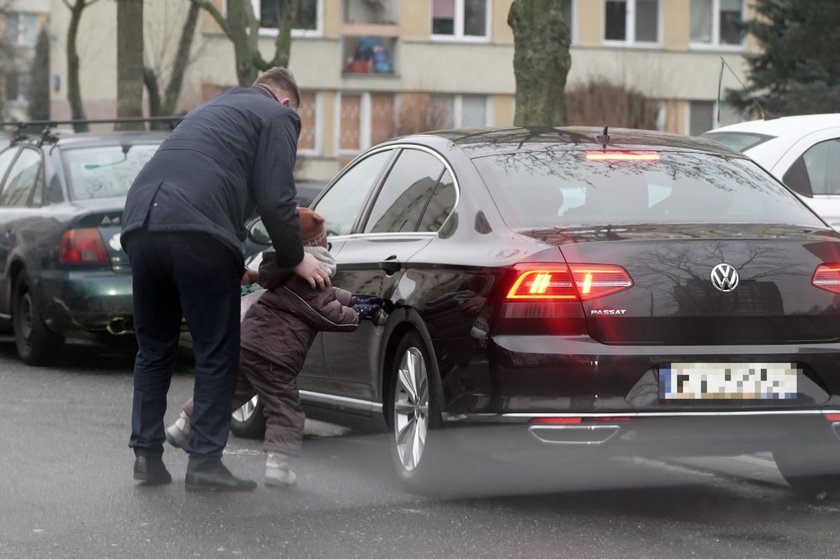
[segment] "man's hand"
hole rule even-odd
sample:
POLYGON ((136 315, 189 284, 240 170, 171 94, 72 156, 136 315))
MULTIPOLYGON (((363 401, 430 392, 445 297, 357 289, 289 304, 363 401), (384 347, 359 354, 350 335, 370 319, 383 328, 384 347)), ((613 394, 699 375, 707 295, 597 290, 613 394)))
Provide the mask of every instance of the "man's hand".
POLYGON ((244 273, 241 279, 241 285, 246 285, 252 283, 257 282, 259 278, 259 274, 257 270, 253 270, 248 268, 246 268, 244 273))
POLYGON ((304 256, 300 263, 294 267, 294 272, 307 281, 312 288, 317 288, 322 289, 331 285, 329 275, 321 266, 316 258, 311 253, 304 253, 304 256))

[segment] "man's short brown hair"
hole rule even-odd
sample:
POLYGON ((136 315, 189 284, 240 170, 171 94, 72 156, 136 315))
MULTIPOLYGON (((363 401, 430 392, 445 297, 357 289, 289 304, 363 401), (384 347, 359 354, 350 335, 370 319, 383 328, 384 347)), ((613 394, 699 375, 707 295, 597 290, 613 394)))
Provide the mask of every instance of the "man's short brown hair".
POLYGON ((280 90, 286 94, 294 108, 300 107, 300 93, 295 79, 293 75, 287 68, 281 67, 273 67, 263 73, 255 80, 254 85, 259 84, 263 84, 274 90, 280 90))

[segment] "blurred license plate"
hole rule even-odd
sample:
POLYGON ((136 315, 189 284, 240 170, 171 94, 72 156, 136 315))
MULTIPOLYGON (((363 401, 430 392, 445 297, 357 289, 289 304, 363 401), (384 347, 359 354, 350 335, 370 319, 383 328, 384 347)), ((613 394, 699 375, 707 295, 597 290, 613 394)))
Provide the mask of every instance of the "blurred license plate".
POLYGON ((795 363, 692 363, 687 362, 666 364, 659 367, 660 399, 686 399, 690 400, 723 399, 795 399, 797 394, 797 368, 795 363))

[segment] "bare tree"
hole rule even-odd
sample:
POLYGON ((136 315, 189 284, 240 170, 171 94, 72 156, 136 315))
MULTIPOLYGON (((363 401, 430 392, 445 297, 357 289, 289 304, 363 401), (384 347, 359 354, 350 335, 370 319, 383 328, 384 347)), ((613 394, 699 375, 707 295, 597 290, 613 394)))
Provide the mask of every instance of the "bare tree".
MULTIPOLYGON (((143 69, 143 0, 117 0, 117 117, 142 117, 143 69)), ((114 128, 118 130, 145 129, 143 123, 117 122, 114 128)))
POLYGON ((283 5, 282 16, 278 22, 274 57, 270 60, 265 60, 259 50, 259 35, 260 23, 256 18, 251 0, 227 0, 227 13, 226 17, 210 0, 189 0, 210 14, 233 44, 238 83, 242 86, 250 86, 260 72, 275 66, 288 67, 291 42, 291 31, 297 15, 298 0, 284 0, 277 5, 283 5))
POLYGON ((35 52, 30 71, 29 108, 29 115, 32 120, 44 120, 49 119, 50 113, 49 69, 50 51, 50 41, 47 27, 43 26, 40 30, 35 48, 35 52))
MULTIPOLYGON (((71 0, 61 0, 71 12, 71 17, 68 30, 66 50, 67 54, 68 89, 68 100, 70 105, 72 120, 83 120, 87 118, 82 99, 79 79, 80 63, 76 44, 81 17, 85 9, 100 0, 71 0)), ((74 131, 79 132, 88 132, 88 124, 74 124, 74 131)))
POLYGON ((658 109, 656 102, 648 98, 638 90, 619 84, 612 83, 605 78, 593 78, 588 81, 567 88, 565 104, 567 125, 608 125, 612 127, 623 127, 647 129, 656 129, 656 124, 658 109))
MULTIPOLYGON (((190 2, 184 19, 181 24, 174 56, 171 51, 171 40, 174 35, 168 25, 171 20, 177 22, 177 18, 171 18, 166 14, 165 20, 159 28, 146 28, 147 35, 155 37, 150 43, 159 47, 155 52, 147 48, 148 61, 144 68, 143 80, 149 95, 149 112, 151 116, 171 115, 175 113, 183 84, 183 77, 188 65, 193 61, 192 48, 200 9, 197 4, 190 2), (163 80, 167 83, 161 92, 163 80)), ((154 123, 153 128, 165 128, 165 123, 154 123)), ((172 5, 167 3, 166 7, 167 11, 172 5)))
POLYGON ((540 126, 556 126, 564 124, 564 92, 567 74, 571 66, 569 28, 562 16, 562 0, 513 0, 508 16, 508 22, 514 34, 514 71, 516 83, 516 108, 514 122, 517 126, 531 127, 540 126))

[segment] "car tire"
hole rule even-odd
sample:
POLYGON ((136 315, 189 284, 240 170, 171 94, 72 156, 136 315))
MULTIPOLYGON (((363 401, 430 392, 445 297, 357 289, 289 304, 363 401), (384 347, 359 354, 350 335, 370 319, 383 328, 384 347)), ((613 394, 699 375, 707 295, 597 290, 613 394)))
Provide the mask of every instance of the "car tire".
POLYGON ((59 358, 66 338, 51 331, 45 324, 32 292, 30 281, 25 271, 22 271, 16 280, 12 302, 12 320, 16 346, 20 358, 26 365, 41 366, 54 364, 59 358))
POLYGON ((829 496, 836 497, 840 496, 840 443, 827 442, 823 444, 773 450, 774 459, 781 474, 794 491, 809 499, 822 500, 829 496))
POLYGON ((250 439, 261 439, 264 437, 266 428, 266 421, 264 413, 264 406, 257 394, 254 397, 232 413, 231 424, 231 432, 238 437, 250 439))
POLYGON ((444 448, 448 447, 446 433, 442 428, 440 381, 436 366, 432 360, 426 345, 417 331, 411 331, 400 339, 390 366, 390 393, 386 408, 390 414, 389 424, 391 428, 390 446, 392 461, 397 475, 404 488, 411 492, 424 494, 435 493, 443 489, 446 478, 443 464, 444 448))

